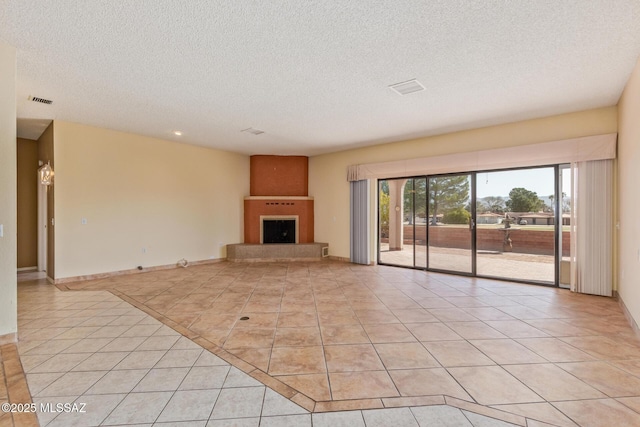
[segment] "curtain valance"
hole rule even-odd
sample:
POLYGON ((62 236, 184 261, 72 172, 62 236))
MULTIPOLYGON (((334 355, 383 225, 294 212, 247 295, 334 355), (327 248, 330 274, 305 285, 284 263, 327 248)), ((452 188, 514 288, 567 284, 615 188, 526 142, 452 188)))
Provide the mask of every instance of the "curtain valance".
POLYGON ((355 181, 367 179, 405 177, 428 174, 439 174, 537 166, 598 160, 612 159, 616 158, 616 151, 617 133, 613 133, 549 142, 472 152, 417 158, 397 161, 352 165, 348 169, 348 181, 355 181))

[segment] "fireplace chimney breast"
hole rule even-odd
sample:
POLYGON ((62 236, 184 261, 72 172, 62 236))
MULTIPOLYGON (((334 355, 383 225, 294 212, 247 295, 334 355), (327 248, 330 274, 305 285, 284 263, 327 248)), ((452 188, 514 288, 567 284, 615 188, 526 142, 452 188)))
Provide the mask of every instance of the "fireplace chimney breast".
POLYGON ((256 155, 250 157, 250 196, 244 198, 244 243, 258 244, 263 242, 263 218, 296 217, 296 243, 314 243, 314 202, 312 197, 308 197, 308 158, 304 156, 286 156, 256 155))

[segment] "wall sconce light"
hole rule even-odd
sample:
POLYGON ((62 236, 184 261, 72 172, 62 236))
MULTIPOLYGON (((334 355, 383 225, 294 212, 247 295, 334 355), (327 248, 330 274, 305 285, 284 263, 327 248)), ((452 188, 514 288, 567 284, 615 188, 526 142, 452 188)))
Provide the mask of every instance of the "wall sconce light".
POLYGON ((52 184, 54 173, 53 169, 51 167, 49 161, 48 163, 42 166, 39 170, 40 183, 44 185, 52 185, 52 184))

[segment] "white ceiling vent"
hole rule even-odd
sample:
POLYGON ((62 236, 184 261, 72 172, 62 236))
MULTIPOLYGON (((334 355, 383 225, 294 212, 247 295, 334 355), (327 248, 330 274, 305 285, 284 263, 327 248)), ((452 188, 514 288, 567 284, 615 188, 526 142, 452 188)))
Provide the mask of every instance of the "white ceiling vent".
POLYGON ((37 102, 45 104, 52 104, 53 101, 51 100, 46 99, 38 97, 29 96, 29 98, 28 98, 30 101, 37 102))
POLYGON ((425 89, 424 86, 415 79, 403 82, 394 84, 388 87, 401 95, 405 95, 421 91, 425 89))
POLYGON ((254 135, 259 135, 264 133, 265 132, 258 129, 250 128, 248 128, 243 130, 240 132, 245 132, 250 133, 254 135))

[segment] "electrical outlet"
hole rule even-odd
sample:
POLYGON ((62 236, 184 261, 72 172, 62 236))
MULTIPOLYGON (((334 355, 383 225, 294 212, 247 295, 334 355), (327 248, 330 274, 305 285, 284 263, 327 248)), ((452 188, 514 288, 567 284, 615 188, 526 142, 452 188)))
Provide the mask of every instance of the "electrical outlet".
POLYGON ((88 224, 87 223, 87 219, 86 218, 82 218, 81 220, 81 224, 84 225, 88 224))
POLYGON ((142 248, 142 253, 145 254, 147 253, 147 248, 145 247, 142 248))

